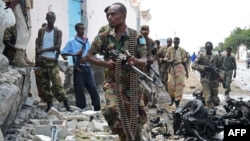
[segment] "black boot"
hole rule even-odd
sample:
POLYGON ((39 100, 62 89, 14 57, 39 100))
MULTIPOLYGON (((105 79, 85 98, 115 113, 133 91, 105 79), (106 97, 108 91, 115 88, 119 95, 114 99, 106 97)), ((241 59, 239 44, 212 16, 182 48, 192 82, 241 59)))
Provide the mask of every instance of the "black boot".
POLYGON ((72 112, 73 112, 73 111, 70 106, 69 107, 68 100, 66 99, 64 100, 63 101, 64 105, 67 111, 72 112))
POLYGON ((178 108, 180 103, 180 100, 176 100, 178 101, 175 101, 175 105, 177 109, 178 108))
POLYGON ((171 97, 171 103, 168 105, 171 106, 173 105, 175 100, 174 101, 174 97, 171 97))
POLYGON ((47 102, 47 109, 46 107, 45 112, 48 112, 53 105, 52 106, 52 102, 47 102))

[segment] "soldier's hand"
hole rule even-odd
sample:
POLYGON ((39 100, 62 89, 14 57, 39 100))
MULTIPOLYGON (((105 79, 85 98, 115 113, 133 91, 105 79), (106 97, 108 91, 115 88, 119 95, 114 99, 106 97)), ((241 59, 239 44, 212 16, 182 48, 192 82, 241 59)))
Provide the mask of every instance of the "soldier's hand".
POLYGON ((106 62, 106 67, 112 70, 116 69, 115 68, 115 62, 111 59, 107 61, 106 62))
POLYGON ((36 51, 37 54, 42 54, 44 52, 43 49, 37 49, 37 53, 36 51))
POLYGON ((236 73, 235 72, 233 77, 235 78, 236 77, 236 73))
POLYGON ((211 71, 211 68, 207 66, 203 67, 205 68, 205 71, 211 71))
POLYGON ((135 57, 134 56, 131 56, 127 57, 128 66, 129 65, 131 66, 134 65, 135 57))
POLYGON ((4 8, 5 10, 9 8, 10 6, 10 2, 5 2, 5 6, 7 7, 4 8))
POLYGON ((187 72, 186 74, 186 79, 190 78, 189 77, 189 74, 187 72))
POLYGON ((79 50, 76 54, 77 56, 81 56, 83 52, 82 48, 81 50, 79 50))
POLYGON ((154 62, 154 58, 151 57, 147 59, 148 64, 153 64, 154 62))
POLYGON ((81 65, 82 64, 86 62, 87 62, 86 58, 84 57, 83 56, 80 60, 81 65))

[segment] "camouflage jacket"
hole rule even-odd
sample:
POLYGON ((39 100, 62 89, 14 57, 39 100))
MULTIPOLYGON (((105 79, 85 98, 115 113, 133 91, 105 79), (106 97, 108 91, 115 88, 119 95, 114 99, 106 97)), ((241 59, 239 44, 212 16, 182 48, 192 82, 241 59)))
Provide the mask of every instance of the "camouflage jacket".
MULTIPOLYGON (((96 36, 93 42, 92 42, 90 50, 94 53, 97 54, 101 54, 102 56, 102 47, 104 46, 108 48, 109 49, 114 49, 122 52, 126 50, 129 50, 129 30, 133 30, 134 29, 127 28, 124 34, 121 38, 122 39, 118 39, 115 37, 115 33, 114 28, 110 28, 110 29, 103 32, 96 36)), ((135 57, 138 58, 140 53, 146 55, 147 52, 145 39, 144 38, 141 34, 137 33, 137 44, 135 50, 135 57)), ((111 69, 106 68, 105 73, 105 81, 108 82, 115 82, 115 75, 114 70, 109 70, 111 69)), ((127 79, 130 72, 129 70, 123 69, 122 68, 121 76, 122 74, 122 79, 127 79)), ((104 59, 107 60, 112 59, 108 56, 104 56, 104 59)))
POLYGON ((170 63, 171 68, 170 66, 169 73, 172 75, 184 75, 185 73, 185 69, 183 65, 183 64, 186 60, 186 53, 185 49, 184 49, 180 47, 179 46, 177 50, 176 51, 175 47, 169 47, 167 50, 167 52, 165 56, 167 59, 167 60, 171 61, 176 60, 172 63, 170 63))
POLYGON ((152 53, 153 49, 157 48, 155 43, 151 38, 147 38, 144 40, 146 40, 147 54, 148 57, 150 57, 154 55, 152 53))
POLYGON ((192 65, 192 67, 194 70, 198 70, 200 73, 201 80, 199 81, 204 82, 212 81, 217 79, 214 74, 213 75, 211 71, 209 71, 205 70, 205 67, 209 67, 200 60, 203 59, 207 62, 208 62, 218 70, 216 71, 220 72, 222 69, 222 64, 220 60, 218 55, 213 55, 215 54, 210 55, 206 55, 204 52, 204 54, 200 54, 196 59, 192 65))
POLYGON ((222 61, 223 69, 227 71, 228 70, 236 70, 237 66, 236 61, 234 56, 230 55, 231 56, 226 55, 222 57, 222 61))
POLYGON ((16 26, 12 26, 10 27, 5 29, 3 39, 3 41, 10 41, 10 44, 11 42, 14 46, 16 42, 17 31, 16 30, 16 26))
MULTIPOLYGON (((162 46, 158 52, 157 56, 158 56, 159 59, 163 58, 161 59, 165 58, 166 53, 168 48, 167 46, 162 46)), ((167 71, 169 64, 169 63, 161 61, 159 63, 161 73, 162 72, 167 71)))

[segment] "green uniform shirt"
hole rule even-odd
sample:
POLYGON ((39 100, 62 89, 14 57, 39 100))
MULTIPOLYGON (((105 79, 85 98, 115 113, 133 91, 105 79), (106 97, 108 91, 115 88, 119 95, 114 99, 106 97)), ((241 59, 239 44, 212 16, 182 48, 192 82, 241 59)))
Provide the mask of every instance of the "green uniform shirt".
MULTIPOLYGON (((109 30, 107 30, 101 33, 97 36, 95 38, 93 42, 92 43, 90 50, 95 54, 102 54, 102 47, 103 45, 110 49, 114 49, 123 52, 127 50, 129 50, 129 36, 128 27, 122 36, 121 39, 117 39, 116 36, 116 32, 115 34, 114 28, 109 28, 109 30)), ((140 53, 146 55, 147 53, 146 43, 144 37, 141 35, 137 33, 137 43, 135 51, 135 57, 138 58, 140 53)), ((109 70, 111 69, 106 68, 105 77, 105 81, 108 82, 115 82, 115 74, 114 70, 109 70)), ((129 75, 130 71, 125 69, 122 69, 121 76, 122 74, 122 79, 127 80, 129 75)), ((104 58, 105 60, 109 60, 110 58, 109 56, 105 56, 104 58)))
POLYGON ((235 57, 230 55, 227 55, 223 56, 223 60, 222 58, 223 62, 222 60, 223 64, 223 68, 226 70, 235 70, 237 66, 236 64, 235 57))
MULTIPOLYGON (((168 47, 166 46, 162 46, 164 47, 161 47, 158 53, 158 57, 160 58, 164 58, 166 54, 168 47)), ((160 65, 160 71, 163 72, 167 72, 167 71, 169 64, 170 63, 164 62, 160 62, 159 67, 160 65)))
POLYGON ((14 46, 16 39, 16 34, 17 36, 16 27, 15 26, 11 26, 11 27, 5 29, 3 39, 3 41, 10 41, 14 46))

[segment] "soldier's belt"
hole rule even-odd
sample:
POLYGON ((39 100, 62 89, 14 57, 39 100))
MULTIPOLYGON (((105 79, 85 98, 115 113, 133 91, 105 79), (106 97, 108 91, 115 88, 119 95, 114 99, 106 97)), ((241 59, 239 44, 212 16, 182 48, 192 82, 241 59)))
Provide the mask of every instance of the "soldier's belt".
POLYGON ((176 66, 182 64, 181 62, 177 62, 179 63, 174 63, 173 66, 176 66))
POLYGON ((42 60, 48 62, 55 62, 56 60, 52 58, 44 57, 42 57, 42 60))

